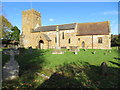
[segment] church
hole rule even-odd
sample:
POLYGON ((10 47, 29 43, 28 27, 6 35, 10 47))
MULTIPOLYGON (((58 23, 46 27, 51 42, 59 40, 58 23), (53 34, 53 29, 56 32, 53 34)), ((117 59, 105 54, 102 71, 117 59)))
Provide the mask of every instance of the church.
POLYGON ((42 27, 41 17, 41 13, 33 9, 29 9, 29 10, 22 11, 22 30, 21 45, 26 48, 30 47, 35 48, 45 49, 56 48, 56 44, 58 44, 60 48, 64 48, 69 49, 71 45, 72 46, 76 46, 80 48, 87 49, 111 49, 111 34, 110 21, 97 22, 79 23, 73 23, 57 25, 43 26, 42 27), (58 38, 57 39, 57 34, 60 37, 58 38))

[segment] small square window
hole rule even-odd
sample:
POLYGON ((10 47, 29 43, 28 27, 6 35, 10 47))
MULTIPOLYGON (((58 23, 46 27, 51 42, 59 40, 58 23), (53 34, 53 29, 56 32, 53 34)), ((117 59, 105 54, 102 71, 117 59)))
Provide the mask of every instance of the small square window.
POLYGON ((102 43, 102 37, 98 37, 98 43, 102 43))

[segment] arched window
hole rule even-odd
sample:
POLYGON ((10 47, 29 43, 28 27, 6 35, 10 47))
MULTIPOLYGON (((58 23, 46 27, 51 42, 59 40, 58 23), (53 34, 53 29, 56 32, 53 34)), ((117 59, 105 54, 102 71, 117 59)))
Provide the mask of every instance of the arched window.
POLYGON ((62 32, 62 39, 64 39, 64 32, 62 32))
POLYGON ((71 43, 70 39, 69 37, 68 41, 69 45, 71 43))

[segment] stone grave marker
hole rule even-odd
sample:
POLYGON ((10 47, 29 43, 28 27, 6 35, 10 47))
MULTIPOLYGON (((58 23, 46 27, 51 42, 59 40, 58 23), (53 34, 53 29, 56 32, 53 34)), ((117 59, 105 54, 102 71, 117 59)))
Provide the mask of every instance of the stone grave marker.
POLYGON ((32 47, 27 48, 29 49, 29 52, 31 55, 32 51, 32 47))
POLYGON ((70 46, 70 51, 74 52, 74 54, 78 54, 79 50, 80 51, 78 46, 70 46))
POLYGON ((56 46, 55 50, 52 51, 52 54, 64 54, 64 51, 61 50, 60 45, 60 35, 59 26, 56 26, 56 39, 57 43, 56 41, 56 46))
POLYGON ((101 64, 100 68, 101 66, 101 71, 102 75, 106 75, 107 73, 107 71, 108 67, 106 62, 101 63, 101 64))
POLYGON ((95 54, 96 52, 97 51, 93 51, 92 54, 95 54))
POLYGON ((14 51, 12 48, 9 52, 10 56, 10 61, 9 61, 6 63, 5 64, 3 68, 3 80, 12 80, 18 77, 19 73, 19 66, 18 62, 14 60, 14 55, 19 54, 19 52, 18 51, 14 51))

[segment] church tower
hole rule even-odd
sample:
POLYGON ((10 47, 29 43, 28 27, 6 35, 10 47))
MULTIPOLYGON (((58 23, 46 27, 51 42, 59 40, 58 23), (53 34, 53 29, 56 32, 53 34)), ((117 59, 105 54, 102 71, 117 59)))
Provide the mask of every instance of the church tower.
POLYGON ((24 46, 27 45, 29 44, 29 40, 34 29, 37 27, 41 26, 41 16, 40 12, 37 11, 33 9, 28 9, 30 10, 22 11, 22 41, 21 42, 22 46, 26 47, 24 46))

